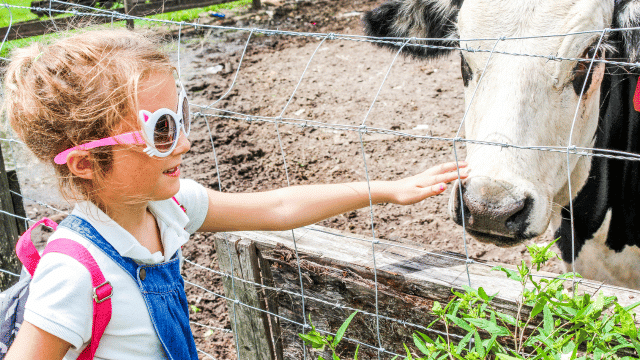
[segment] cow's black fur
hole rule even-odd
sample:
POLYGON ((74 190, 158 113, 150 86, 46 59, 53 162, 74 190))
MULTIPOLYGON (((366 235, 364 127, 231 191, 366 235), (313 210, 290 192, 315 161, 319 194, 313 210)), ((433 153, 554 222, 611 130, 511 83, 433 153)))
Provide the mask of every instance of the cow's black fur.
MULTIPOLYGON (((611 220, 606 242, 607 247, 619 252, 627 245, 640 246, 640 170, 640 162, 593 157, 588 180, 573 202, 575 249, 572 249, 571 221, 568 205, 562 211, 562 223, 555 236, 560 238, 558 243, 564 261, 571 263, 574 255, 578 255, 586 240, 593 238, 594 234, 602 225, 608 211, 611 210, 611 220)), ((640 154, 640 114, 634 109, 633 98, 638 79, 638 70, 607 64, 606 73, 601 86, 600 113, 598 128, 595 135, 595 148, 616 150, 640 154)), ((612 32, 609 41, 615 48, 622 61, 637 61, 637 48, 640 44, 640 31, 624 31, 612 32)), ((629 18, 623 19, 619 18, 625 7, 631 4, 633 0, 617 1, 613 24, 615 28, 640 26, 640 18, 631 13, 629 18)))
MULTIPOLYGON (((575 255, 577 256, 585 241, 591 239, 602 225, 608 210, 612 211, 611 221, 606 243, 613 250, 620 251, 627 245, 640 245, 640 162, 593 157, 588 180, 573 202, 575 234, 575 255)), ((606 73, 601 86, 600 115, 595 144, 596 148, 617 150, 640 154, 640 114, 634 109, 632 100, 638 79, 638 70, 607 64, 606 73)), ((398 14, 402 8, 402 1, 392 0, 365 15, 365 30, 368 35, 380 37, 405 37, 411 35, 397 30, 403 27, 396 24, 398 14)), ((434 10, 434 0, 405 0, 414 2, 412 6, 423 9, 425 33, 421 36, 427 38, 448 38, 455 34, 457 11, 449 13, 446 18, 434 10)), ((610 32, 608 41, 617 49, 616 57, 625 62, 638 62, 640 58, 640 31, 610 32)), ((615 0, 613 28, 640 27, 640 0, 615 0)), ((568 262, 572 262, 571 227, 568 204, 562 212, 563 220, 555 235, 560 238, 558 243, 563 259, 568 262)), ((402 52, 415 56, 430 58, 451 52, 446 50, 415 47, 405 47, 402 52)), ((459 9, 464 0, 451 0, 451 6, 459 9)), ((458 46, 457 41, 453 40, 435 45, 458 46)), ((379 44, 397 50, 399 45, 379 44)))
MULTIPOLYGON (((364 16, 365 33, 371 36, 382 37, 408 37, 412 35, 399 30, 400 26, 395 22, 400 20, 407 22, 407 28, 418 27, 424 27, 424 35, 418 35, 417 38, 425 38, 444 39, 452 37, 457 37, 455 25, 459 8, 464 0, 450 0, 450 12, 436 11, 437 7, 436 2, 431 0, 411 0, 422 14, 411 14, 422 18, 414 18, 407 14, 402 14, 402 20, 399 13, 403 11, 403 1, 392 0, 371 11, 366 12, 364 16)), ((417 57, 429 58, 449 54, 451 49, 425 47, 408 44, 403 49, 403 53, 417 57)), ((422 41, 418 44, 446 47, 458 47, 458 41, 422 41)), ((381 46, 397 50, 401 46, 396 42, 376 43, 381 46)))
MULTIPOLYGON (((616 0, 614 11, 613 28, 636 28, 640 23, 640 1, 636 0, 616 0)), ((619 40, 619 49, 624 58, 630 62, 638 62, 640 59, 640 30, 627 30, 627 31, 612 33, 614 37, 619 40)))
MULTIPOLYGON (((640 199, 640 163, 636 161, 626 161, 593 156, 588 180, 573 202, 575 238, 575 255, 577 256, 586 240, 590 239, 601 226, 609 209, 612 211, 611 221, 606 243, 612 250, 621 251, 625 245, 640 245, 640 223, 637 212, 640 199)), ((634 109, 632 100, 639 75, 627 73, 628 69, 607 65, 607 73, 602 82, 600 115, 595 144, 596 148, 616 150, 636 153, 640 153, 640 115, 634 109)), ((563 218, 561 226, 556 232, 556 237, 560 237, 558 243, 563 259, 570 263, 573 258, 570 212, 567 205, 562 211, 563 218)))

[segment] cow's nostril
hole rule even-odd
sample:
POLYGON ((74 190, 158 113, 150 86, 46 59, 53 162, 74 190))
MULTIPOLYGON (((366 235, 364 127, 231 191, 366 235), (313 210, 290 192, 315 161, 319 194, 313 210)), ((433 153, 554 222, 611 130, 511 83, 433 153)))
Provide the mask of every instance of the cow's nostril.
POLYGON ((533 199, 530 197, 525 197, 522 209, 521 209, 506 220, 506 228, 521 235, 524 230, 528 224, 528 219, 530 214, 533 207, 533 199))

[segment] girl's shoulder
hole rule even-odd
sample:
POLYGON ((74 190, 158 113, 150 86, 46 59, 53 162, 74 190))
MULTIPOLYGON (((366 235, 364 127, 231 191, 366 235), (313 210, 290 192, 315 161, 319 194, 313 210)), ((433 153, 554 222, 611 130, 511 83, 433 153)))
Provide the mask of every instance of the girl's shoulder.
MULTIPOLYGON (((59 278, 59 281, 67 281, 70 279, 80 282, 88 282, 89 286, 91 283, 91 278, 87 268, 77 260, 70 256, 64 254, 51 252, 53 253, 48 253, 41 257, 33 277, 32 283, 44 280, 47 281, 53 281, 53 277, 59 278)), ((48 244, 57 239, 69 239, 77 243, 87 249, 95 259, 93 244, 88 240, 77 233, 64 227, 59 226, 51 235, 47 241, 48 244)))

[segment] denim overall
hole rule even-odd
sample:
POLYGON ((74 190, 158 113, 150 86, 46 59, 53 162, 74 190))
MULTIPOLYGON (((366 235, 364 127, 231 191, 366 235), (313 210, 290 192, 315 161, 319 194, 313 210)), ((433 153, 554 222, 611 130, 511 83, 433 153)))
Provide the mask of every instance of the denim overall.
POLYGON ((139 265, 130 258, 122 257, 97 231, 94 227, 85 220, 71 214, 59 224, 72 230, 89 240, 107 255, 132 277, 138 286, 144 299, 154 327, 168 359, 173 360, 198 360, 196 347, 189 323, 188 305, 184 288, 184 281, 180 272, 180 262, 177 251, 169 261, 154 265, 139 265))

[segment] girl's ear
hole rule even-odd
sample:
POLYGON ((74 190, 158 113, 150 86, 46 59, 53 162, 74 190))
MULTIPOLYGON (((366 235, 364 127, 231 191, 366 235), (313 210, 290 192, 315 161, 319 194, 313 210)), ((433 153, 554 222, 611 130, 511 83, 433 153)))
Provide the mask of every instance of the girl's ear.
POLYGON ((93 179, 94 175, 92 169, 91 161, 89 159, 90 153, 86 150, 73 150, 67 157, 67 165, 71 173, 81 178, 86 179, 93 179))

